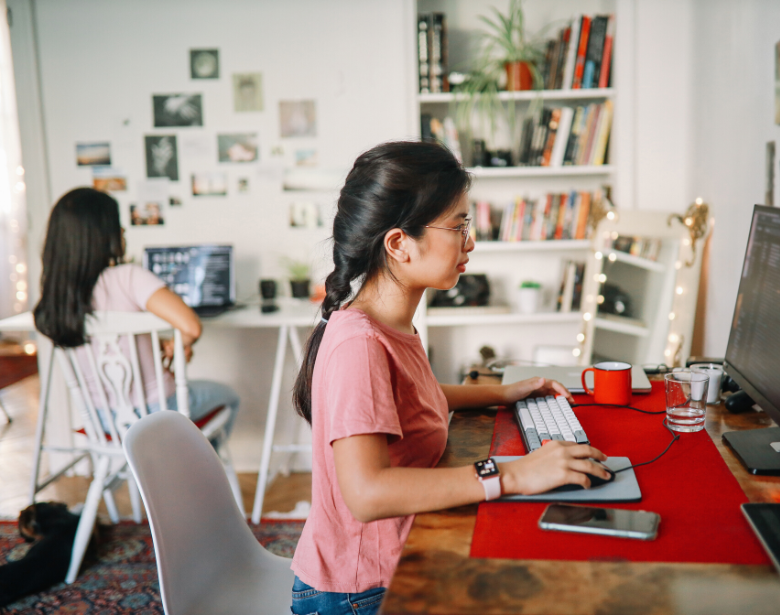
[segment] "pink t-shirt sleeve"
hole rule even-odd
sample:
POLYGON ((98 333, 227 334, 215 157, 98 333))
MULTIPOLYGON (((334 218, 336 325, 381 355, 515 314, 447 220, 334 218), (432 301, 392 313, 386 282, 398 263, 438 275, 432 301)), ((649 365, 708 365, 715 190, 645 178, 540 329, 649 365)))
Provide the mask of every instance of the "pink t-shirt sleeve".
POLYGON ((402 431, 394 398, 390 367, 386 348, 374 337, 355 337, 346 340, 333 350, 325 375, 327 408, 333 409, 328 417, 329 423, 328 440, 331 444, 336 440, 356 435, 379 433, 392 435, 391 443, 402 439, 402 431))
POLYGON ((128 267, 129 273, 129 279, 126 287, 132 298, 141 310, 146 310, 146 304, 153 293, 165 286, 165 283, 153 273, 139 266, 128 267))

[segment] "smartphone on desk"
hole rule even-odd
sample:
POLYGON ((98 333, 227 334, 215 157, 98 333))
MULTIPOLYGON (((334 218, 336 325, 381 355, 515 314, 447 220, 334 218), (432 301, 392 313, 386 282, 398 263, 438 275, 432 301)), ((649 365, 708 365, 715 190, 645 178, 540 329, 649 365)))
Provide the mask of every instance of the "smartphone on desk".
POLYGON ((660 518, 659 514, 653 512, 560 504, 551 504, 545 510, 539 521, 540 528, 548 530, 568 531, 649 540, 656 538, 660 518))

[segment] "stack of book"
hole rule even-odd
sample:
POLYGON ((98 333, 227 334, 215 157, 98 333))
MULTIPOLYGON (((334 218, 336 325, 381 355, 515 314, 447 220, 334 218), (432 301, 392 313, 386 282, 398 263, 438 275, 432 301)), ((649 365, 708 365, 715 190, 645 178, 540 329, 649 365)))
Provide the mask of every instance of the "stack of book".
POLYGON ((524 120, 520 140, 519 166, 542 166, 557 167, 569 165, 604 165, 607 161, 607 153, 612 122, 613 103, 610 99, 602 103, 594 103, 573 107, 542 108, 541 112, 524 120))
POLYGON ((491 207, 490 203, 483 201, 472 204, 473 233, 476 241, 486 241, 493 240, 509 242, 567 239, 588 239, 590 235, 589 216, 592 205, 595 201, 603 198, 602 191, 590 192, 572 191, 568 193, 550 193, 536 200, 521 198, 509 203, 501 210, 491 207))
POLYGON ((447 42, 446 19, 444 13, 426 13, 418 15, 418 29, 417 33, 418 47, 419 93, 434 93, 449 92, 449 84, 447 74, 447 42))
POLYGON ((566 312, 579 311, 581 304, 582 293, 583 287, 583 280, 585 268, 585 263, 568 260, 564 262, 560 288, 557 299, 557 311, 562 312, 566 312))
POLYGON ((615 238, 605 238, 604 247, 605 250, 615 250, 653 261, 657 261, 661 246, 661 239, 644 237, 628 236, 619 235, 615 238))
POLYGON ((455 122, 449 115, 442 120, 424 112, 421 116, 421 140, 425 141, 436 140, 442 143, 449 149, 459 162, 462 162, 462 155, 458 131, 455 122))
POLYGON ((560 30, 557 37, 547 42, 544 64, 540 68, 545 89, 580 89, 605 88, 610 86, 611 69, 613 53, 615 22, 614 15, 598 15, 591 17, 587 15, 580 15, 568 26, 560 30))

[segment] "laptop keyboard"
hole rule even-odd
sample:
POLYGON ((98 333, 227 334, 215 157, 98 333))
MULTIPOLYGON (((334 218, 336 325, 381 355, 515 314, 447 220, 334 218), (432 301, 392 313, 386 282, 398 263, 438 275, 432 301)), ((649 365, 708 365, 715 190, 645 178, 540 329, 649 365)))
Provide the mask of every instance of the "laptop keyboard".
POLYGON ((564 440, 580 444, 590 443, 582 427, 565 397, 549 395, 545 397, 529 398, 519 401, 515 405, 515 413, 520 429, 521 436, 526 448, 529 453, 541 447, 544 440, 564 440))

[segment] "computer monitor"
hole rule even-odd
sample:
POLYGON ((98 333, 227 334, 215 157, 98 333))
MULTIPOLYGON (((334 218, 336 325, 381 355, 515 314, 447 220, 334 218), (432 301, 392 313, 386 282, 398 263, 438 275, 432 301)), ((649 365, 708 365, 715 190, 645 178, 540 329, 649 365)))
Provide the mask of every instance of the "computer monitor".
POLYGON ((148 247, 144 249, 144 267, 162 279, 170 289, 182 298, 184 302, 198 313, 206 316, 220 313, 235 304, 235 277, 232 245, 192 245, 181 246, 148 247))
MULTIPOLYGON (((756 205, 753 214, 724 364, 726 372, 742 389, 734 395, 747 396, 765 412, 775 423, 780 424, 780 209, 756 205)), ((755 474, 780 474, 780 427, 724 433, 723 438, 750 471, 755 474)))

